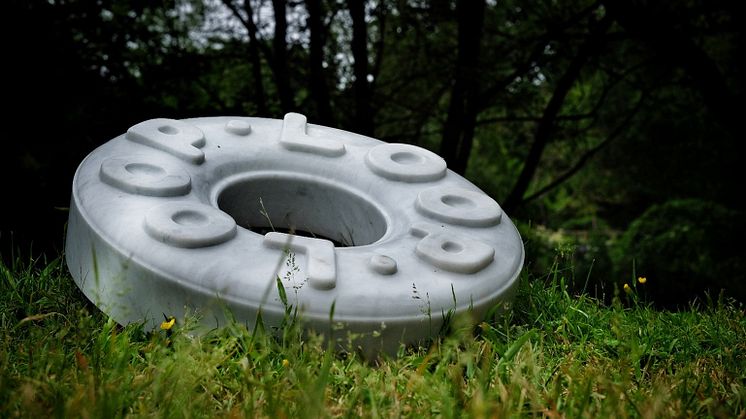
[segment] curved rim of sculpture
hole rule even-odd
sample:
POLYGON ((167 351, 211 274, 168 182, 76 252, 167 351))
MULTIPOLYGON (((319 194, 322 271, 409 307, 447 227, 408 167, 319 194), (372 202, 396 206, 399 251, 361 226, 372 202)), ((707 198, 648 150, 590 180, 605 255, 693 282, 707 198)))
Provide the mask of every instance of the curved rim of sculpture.
POLYGON ((289 303, 299 307, 305 320, 321 324, 327 321, 334 305, 334 320, 364 331, 388 323, 416 329, 426 322, 441 321, 447 312, 474 311, 478 317, 497 304, 511 300, 525 255, 518 231, 496 202, 464 178, 447 169, 444 159, 425 149, 407 144, 392 144, 344 131, 307 123, 303 115, 290 113, 283 120, 242 117, 215 117, 184 120, 155 119, 142 122, 92 152, 80 165, 74 178, 66 250, 67 263, 76 282, 90 300, 121 324, 144 319, 152 328, 161 314, 182 313, 189 306, 214 314, 220 304, 229 307, 237 316, 250 322, 260 309, 271 318, 286 312, 276 285, 279 277, 289 303))

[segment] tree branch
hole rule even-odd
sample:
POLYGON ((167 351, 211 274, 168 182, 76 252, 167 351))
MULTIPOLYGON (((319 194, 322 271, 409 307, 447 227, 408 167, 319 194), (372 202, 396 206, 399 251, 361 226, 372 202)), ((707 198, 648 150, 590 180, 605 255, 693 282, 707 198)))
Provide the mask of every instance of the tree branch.
POLYGON ((245 0, 244 5, 247 15, 247 19, 242 15, 237 7, 232 0, 222 0, 223 4, 228 8, 244 27, 247 31, 251 42, 252 40, 257 43, 257 47, 263 52, 268 61, 272 61, 272 54, 270 49, 263 43, 259 42, 258 31, 256 24, 253 19, 253 11, 251 5, 250 0, 245 0))
POLYGON ((642 106, 644 100, 648 95, 647 93, 642 95, 636 104, 621 123, 601 142, 584 153, 573 166, 564 173, 539 190, 533 193, 527 197, 523 198, 522 203, 526 203, 535 199, 551 191, 569 179, 581 170, 590 159, 602 149, 604 148, 621 134, 627 126, 637 114, 642 106))
POLYGON ((544 49, 548 41, 555 39, 566 30, 577 25, 579 21, 599 7, 600 2, 597 1, 577 13, 559 24, 551 27, 544 33, 540 36, 528 39, 529 43, 533 42, 534 46, 524 61, 517 65, 512 73, 498 81, 493 85, 483 90, 478 99, 478 110, 484 110, 494 101, 496 96, 506 88, 519 76, 525 73, 534 65, 540 62, 540 57, 544 54, 544 49))
POLYGON ((606 16, 598 22, 588 35, 586 40, 580 47, 577 54, 571 61, 565 72, 558 81, 551 98, 545 108, 541 119, 538 124, 529 153, 513 188, 504 203, 504 207, 509 211, 514 209, 523 202, 523 196, 529 185, 535 173, 545 148, 554 131, 556 118, 563 104, 568 93, 579 76, 582 68, 590 57, 600 46, 602 41, 599 35, 605 33, 612 21, 606 16))

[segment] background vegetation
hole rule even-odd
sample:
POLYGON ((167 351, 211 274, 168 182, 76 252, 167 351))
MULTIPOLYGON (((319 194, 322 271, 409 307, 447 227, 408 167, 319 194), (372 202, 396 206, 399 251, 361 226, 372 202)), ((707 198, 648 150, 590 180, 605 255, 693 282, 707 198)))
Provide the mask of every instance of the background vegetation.
POLYGON ((608 296, 634 273, 648 276, 648 297, 664 307, 685 307, 692 298, 722 292, 744 299, 744 209, 742 189, 744 151, 743 48, 744 8, 743 2, 691 0, 660 2, 642 0, 488 1, 219 0, 150 2, 135 0, 12 0, 5 5, 7 39, 4 95, 7 105, 3 139, 6 158, 0 173, 6 182, 0 238, 3 260, 12 260, 14 249, 55 257, 60 251, 72 177, 77 165, 94 147, 118 135, 137 122, 155 117, 242 115, 281 118, 288 110, 306 113, 311 121, 370 135, 385 141, 415 143, 440 153, 449 164, 495 198, 518 223, 527 242, 529 271, 545 273, 558 247, 569 257, 582 285, 590 274, 591 292, 598 297, 608 296))

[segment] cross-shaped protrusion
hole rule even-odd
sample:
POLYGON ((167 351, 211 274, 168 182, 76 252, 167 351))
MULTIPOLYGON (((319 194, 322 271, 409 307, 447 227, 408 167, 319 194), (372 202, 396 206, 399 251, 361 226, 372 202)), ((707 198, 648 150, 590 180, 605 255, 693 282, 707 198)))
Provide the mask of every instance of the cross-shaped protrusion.
POLYGON ((336 270, 335 251, 333 243, 329 240, 298 236, 274 232, 269 232, 264 237, 264 245, 271 248, 293 251, 306 255, 306 270, 309 282, 312 287, 321 290, 333 289, 336 285, 336 270))

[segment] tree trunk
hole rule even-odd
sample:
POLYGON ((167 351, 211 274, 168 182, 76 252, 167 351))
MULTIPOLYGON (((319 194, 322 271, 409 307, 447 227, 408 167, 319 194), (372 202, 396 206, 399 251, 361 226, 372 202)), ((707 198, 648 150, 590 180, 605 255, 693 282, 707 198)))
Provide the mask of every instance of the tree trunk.
POLYGON ((252 68, 252 73, 254 89, 254 93, 253 98, 256 105, 259 116, 269 116, 266 100, 266 96, 263 83, 263 78, 261 70, 261 61, 258 43, 256 27, 253 23, 253 10, 250 0, 244 0, 244 7, 247 14, 247 19, 251 20, 253 24, 247 24, 246 26, 249 36, 249 51, 252 68))
POLYGON ((348 0, 347 2, 352 22, 353 30, 352 43, 351 47, 354 61, 353 72, 355 79, 353 83, 353 89, 355 100, 355 125, 354 130, 359 133, 366 135, 373 135, 373 120, 371 102, 371 93, 368 78, 368 53, 367 24, 365 20, 365 2, 358 0, 348 0))
POLYGON ((249 42, 248 49, 254 86, 253 99, 257 107, 257 113, 263 116, 268 116, 268 110, 261 68, 260 50, 265 53, 269 62, 271 59, 271 55, 264 45, 259 42, 257 35, 257 26, 253 19, 253 10, 251 0, 244 0, 244 9, 246 17, 242 16, 239 10, 232 0, 222 0, 223 4, 225 5, 247 30, 249 37, 249 42))
POLYGON ((272 0, 275 19, 274 37, 272 42, 273 46, 273 57, 272 61, 282 112, 285 113, 292 111, 294 107, 293 96, 290 86, 287 56, 287 48, 286 37, 287 33, 286 4, 286 0, 272 0))
POLYGON ((467 0, 457 2, 458 36, 458 48, 456 65, 447 118, 444 127, 440 150, 440 154, 446 161, 451 170, 461 174, 465 172, 472 146, 478 108, 478 103, 479 66, 478 61, 484 21, 485 1, 467 0))
POLYGON ((324 73, 323 65, 324 51, 324 46, 326 35, 322 21, 324 12, 322 7, 321 0, 306 0, 306 4, 308 13, 307 24, 310 34, 310 92, 316 106, 318 122, 325 125, 334 127, 335 123, 330 103, 329 92, 324 73))
POLYGON ((544 150, 554 132, 556 119, 568 93, 579 76, 582 68, 590 57, 596 52, 602 42, 602 36, 611 24, 609 17, 604 17, 594 28, 579 49, 577 55, 573 58, 565 72, 558 81, 553 93, 539 121, 534 135, 534 139, 520 174, 511 192, 503 203, 503 207, 508 211, 512 211, 523 203, 523 198, 537 169, 544 150))

